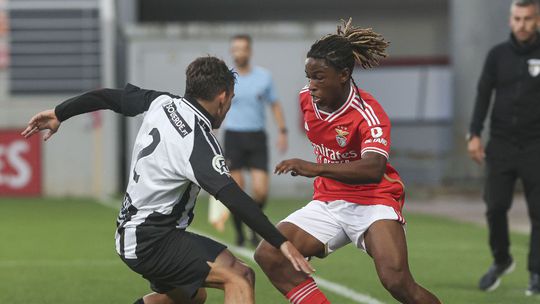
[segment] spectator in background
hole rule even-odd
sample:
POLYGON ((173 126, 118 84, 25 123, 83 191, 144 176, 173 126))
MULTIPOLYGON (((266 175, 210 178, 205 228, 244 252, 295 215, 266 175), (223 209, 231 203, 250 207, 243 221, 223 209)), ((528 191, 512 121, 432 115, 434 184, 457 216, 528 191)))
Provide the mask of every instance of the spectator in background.
MULTIPOLYGON (((252 197, 262 209, 266 202, 269 188, 267 136, 265 130, 265 105, 270 105, 278 131, 277 149, 283 154, 287 149, 287 131, 282 108, 277 98, 271 75, 268 71, 258 66, 252 65, 250 61, 252 54, 252 38, 248 35, 238 35, 231 38, 231 52, 238 75, 233 102, 227 118, 224 122, 223 127, 225 131, 224 139, 225 157, 233 178, 243 189, 245 185, 242 169, 249 170, 251 177, 252 197)), ((235 229, 237 234, 236 245, 243 246, 245 242, 245 236, 243 231, 242 222, 239 217, 233 215, 235 229)), ((251 242, 255 247, 260 240, 253 230, 251 236, 251 242)))
POLYGON ((489 230, 489 242, 494 261, 479 283, 480 290, 491 291, 498 287, 502 275, 511 272, 514 268, 515 264, 509 250, 510 245, 507 213, 511 206, 515 183, 518 178, 522 179, 531 222, 530 249, 528 259, 528 269, 530 273, 530 280, 526 295, 540 294, 540 38, 537 28, 540 23, 540 8, 538 2, 531 0, 514 0, 511 6, 509 24, 512 32, 508 41, 496 45, 488 54, 478 85, 478 90, 468 140, 468 151, 472 159, 480 165, 486 159, 486 175, 484 198, 487 205, 487 219, 489 230), (495 99, 491 115, 490 138, 485 152, 480 136, 490 103, 492 92, 495 91, 495 99))

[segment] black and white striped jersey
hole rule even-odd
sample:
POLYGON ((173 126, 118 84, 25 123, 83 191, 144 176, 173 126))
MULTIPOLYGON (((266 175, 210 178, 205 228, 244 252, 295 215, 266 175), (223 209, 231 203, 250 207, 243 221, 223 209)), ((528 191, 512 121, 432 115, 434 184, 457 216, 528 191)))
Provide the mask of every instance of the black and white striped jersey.
POLYGON ((201 188, 220 199, 228 208, 273 245, 278 247, 286 240, 268 220, 253 201, 236 184, 230 176, 220 145, 212 132, 214 125, 214 118, 194 99, 187 96, 182 98, 168 93, 146 90, 129 84, 123 89, 104 89, 92 91, 67 100, 55 108, 56 115, 61 122, 76 115, 101 109, 109 109, 127 116, 132 116, 145 112, 144 119, 137 135, 133 149, 129 180, 122 206, 117 219, 116 242, 116 252, 127 259, 135 259, 151 250, 152 245, 173 229, 186 229, 194 218, 193 212, 197 196, 201 188))
POLYGON ((138 253, 149 249, 153 242, 174 228, 184 229, 191 223, 196 199, 201 187, 214 195, 222 188, 233 181, 230 176, 219 144, 212 132, 211 116, 197 103, 186 98, 178 98, 164 94, 154 99, 145 115, 134 144, 129 181, 121 210, 117 220, 116 247, 118 253, 128 259, 137 258, 138 253))

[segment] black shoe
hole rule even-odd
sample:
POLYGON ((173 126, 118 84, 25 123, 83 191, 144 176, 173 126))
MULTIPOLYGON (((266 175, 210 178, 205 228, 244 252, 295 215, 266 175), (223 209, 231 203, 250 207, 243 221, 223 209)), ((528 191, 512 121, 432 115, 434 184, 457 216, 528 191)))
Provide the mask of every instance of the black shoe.
POLYGON ((481 277, 479 284, 479 288, 484 291, 492 291, 496 289, 500 283, 500 277, 505 274, 512 272, 515 268, 515 263, 512 258, 508 262, 500 265, 493 263, 485 274, 481 277))
POLYGON ((540 295, 540 274, 538 273, 531 273, 530 277, 529 286, 525 293, 527 295, 525 296, 540 295))

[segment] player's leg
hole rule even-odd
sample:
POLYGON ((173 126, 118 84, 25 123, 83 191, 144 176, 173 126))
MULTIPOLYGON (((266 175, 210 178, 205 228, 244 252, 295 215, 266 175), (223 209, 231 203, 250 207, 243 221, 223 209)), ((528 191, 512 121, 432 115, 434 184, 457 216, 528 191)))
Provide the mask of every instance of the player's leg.
MULTIPOLYGON (((279 250, 263 240, 257 248, 255 255, 255 259, 272 283, 291 303, 302 304, 325 304, 330 303, 312 278, 305 273, 296 271, 279 250)), ((320 255, 324 255, 325 247, 322 243, 311 235, 292 223, 282 222, 277 227, 279 231, 291 241, 300 252, 306 257, 320 255)))
MULTIPOLYGON (((350 242, 340 227, 326 211, 326 203, 314 201, 303 208, 293 213, 277 225, 278 230, 291 241, 305 257, 317 256, 322 257, 326 256, 328 250, 333 250, 350 242)), ((319 290, 311 277, 301 272, 296 271, 279 250, 275 248, 265 241, 262 241, 257 248, 255 254, 255 259, 275 287, 290 300, 296 303, 329 303, 323 293, 319 290)))
POLYGON ((252 269, 233 255, 230 251, 224 250, 215 260, 214 262, 207 262, 210 267, 210 271, 205 281, 205 287, 218 288, 224 290, 225 294, 225 303, 254 303, 254 291, 255 275, 252 269))
POLYGON ((511 271, 514 264, 510 252, 509 228, 507 215, 512 203, 514 188, 517 178, 517 171, 513 160, 500 150, 507 149, 494 141, 492 141, 488 144, 486 160, 486 175, 484 191, 484 200, 487 207, 486 216, 488 225, 489 237, 489 243, 494 261, 488 270, 481 278, 479 282, 479 288, 482 290, 491 291, 498 287, 500 280, 500 276, 511 271), (490 153, 497 150, 499 153, 490 153))
MULTIPOLYGON (((205 287, 220 289, 224 291, 225 304, 232 303, 254 303, 254 287, 255 275, 252 269, 233 255, 230 251, 225 249, 216 258, 213 262, 207 262, 210 268, 210 270, 204 282, 205 287)), ((145 304, 195 304, 204 303, 206 299, 206 292, 204 288, 199 288, 194 296, 187 294, 184 288, 176 288, 164 294, 155 293, 147 295, 143 299, 145 304)))
MULTIPOLYGON (((144 297, 144 303, 163 303, 167 304, 188 303, 203 303, 206 297, 203 287, 211 287, 224 289, 228 294, 235 294, 235 288, 247 289, 248 296, 253 293, 253 270, 234 258, 224 245, 203 236, 177 229, 170 232, 161 240, 155 243, 154 248, 150 253, 131 260, 122 259, 130 268, 140 274, 150 282, 152 290, 157 293, 144 297), (216 272, 220 274, 216 279, 216 272)), ((251 303, 247 299, 245 303, 251 303)))
MULTIPOLYGON (((246 165, 246 150, 244 147, 243 132, 226 131, 224 136, 225 156, 226 162, 229 168, 231 176, 240 187, 244 189, 245 184, 242 170, 246 165)), ((243 224, 239 217, 233 214, 232 216, 233 220, 233 225, 236 232, 236 245, 243 246, 245 241, 245 237, 243 228, 243 224)))
POLYGON ((526 292, 527 295, 540 294, 540 282, 538 278, 540 277, 540 171, 537 169, 540 168, 540 147, 534 147, 528 149, 521 158, 520 163, 520 176, 522 180, 528 208, 528 212, 531 224, 531 230, 529 246, 528 263, 528 269, 530 273, 530 279, 529 286, 526 292))
POLYGON ((253 199, 262 207, 265 205, 267 199, 269 187, 268 166, 268 157, 267 138, 265 132, 254 132, 253 136, 253 140, 249 142, 250 145, 246 148, 249 150, 248 157, 246 161, 250 171, 253 183, 252 188, 253 199))
MULTIPOLYGON (((225 294, 225 303, 254 303, 254 282, 255 278, 253 270, 244 263, 234 257, 230 251, 224 249, 217 257, 214 262, 207 262, 210 267, 210 270, 204 282, 204 287, 223 289, 225 294)), ((205 302, 206 298, 206 292, 204 288, 199 288, 194 296, 186 293, 185 288, 176 288, 164 294, 156 293, 149 294, 143 297, 144 304, 201 304, 205 302)))
MULTIPOLYGON (((267 201, 269 187, 268 164, 268 158, 267 137, 264 131, 251 132, 251 140, 246 140, 246 151, 247 149, 246 165, 250 170, 252 185, 252 197, 254 201, 263 209, 267 201)), ((256 247, 260 241, 260 239, 255 232, 251 229, 251 243, 256 247)))
POLYGON ((435 296, 415 282, 409 269, 405 236, 402 224, 394 220, 379 220, 371 224, 364 236, 364 239, 367 252, 373 258, 379 278, 384 287, 390 292, 393 297, 402 303, 415 303, 422 304, 441 303, 435 296))
MULTIPOLYGON (((242 220, 236 215, 234 213, 232 214, 233 224, 236 234, 236 243, 234 243, 238 246, 244 246, 245 240, 245 236, 243 224, 242 220)), ((244 180, 242 172, 242 170, 234 170, 230 171, 231 176, 242 189, 244 189, 244 180)))
MULTIPOLYGON (((285 294, 296 286, 297 286, 308 278, 307 274, 296 271, 279 250, 271 245, 267 241, 262 241, 255 251, 255 259, 256 261, 274 285, 281 293, 285 294)), ((292 223, 286 222, 282 222, 277 225, 278 230, 290 241, 294 244, 297 249, 306 257, 324 255, 325 248, 324 244, 292 223)))
POLYGON ((200 288, 195 296, 191 297, 187 295, 180 289, 175 289, 166 294, 152 293, 145 296, 134 303, 135 304, 179 304, 177 303, 186 304, 201 304, 205 303, 207 295, 205 288, 200 288))
MULTIPOLYGON (((254 201, 258 204, 261 209, 265 206, 267 200, 269 185, 269 179, 267 171, 259 169, 254 168, 250 170, 252 181, 252 194, 254 201)), ((260 241, 260 239, 257 235, 255 231, 251 230, 251 241, 252 245, 257 246, 260 241)))
POLYGON ((258 205, 262 208, 265 206, 267 200, 269 187, 269 179, 268 172, 257 168, 252 168, 250 171, 252 179, 252 188, 253 198, 258 205))

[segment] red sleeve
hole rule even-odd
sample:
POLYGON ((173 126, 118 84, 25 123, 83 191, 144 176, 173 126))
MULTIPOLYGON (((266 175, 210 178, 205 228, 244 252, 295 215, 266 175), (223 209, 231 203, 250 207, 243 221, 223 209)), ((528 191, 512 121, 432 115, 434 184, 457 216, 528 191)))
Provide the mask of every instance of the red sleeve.
POLYGON ((365 99, 363 102, 364 108, 361 113, 364 119, 360 125, 360 131, 362 135, 361 154, 362 155, 367 152, 371 152, 378 153, 384 156, 388 159, 390 150, 391 127, 390 120, 380 105, 373 99, 365 99))

